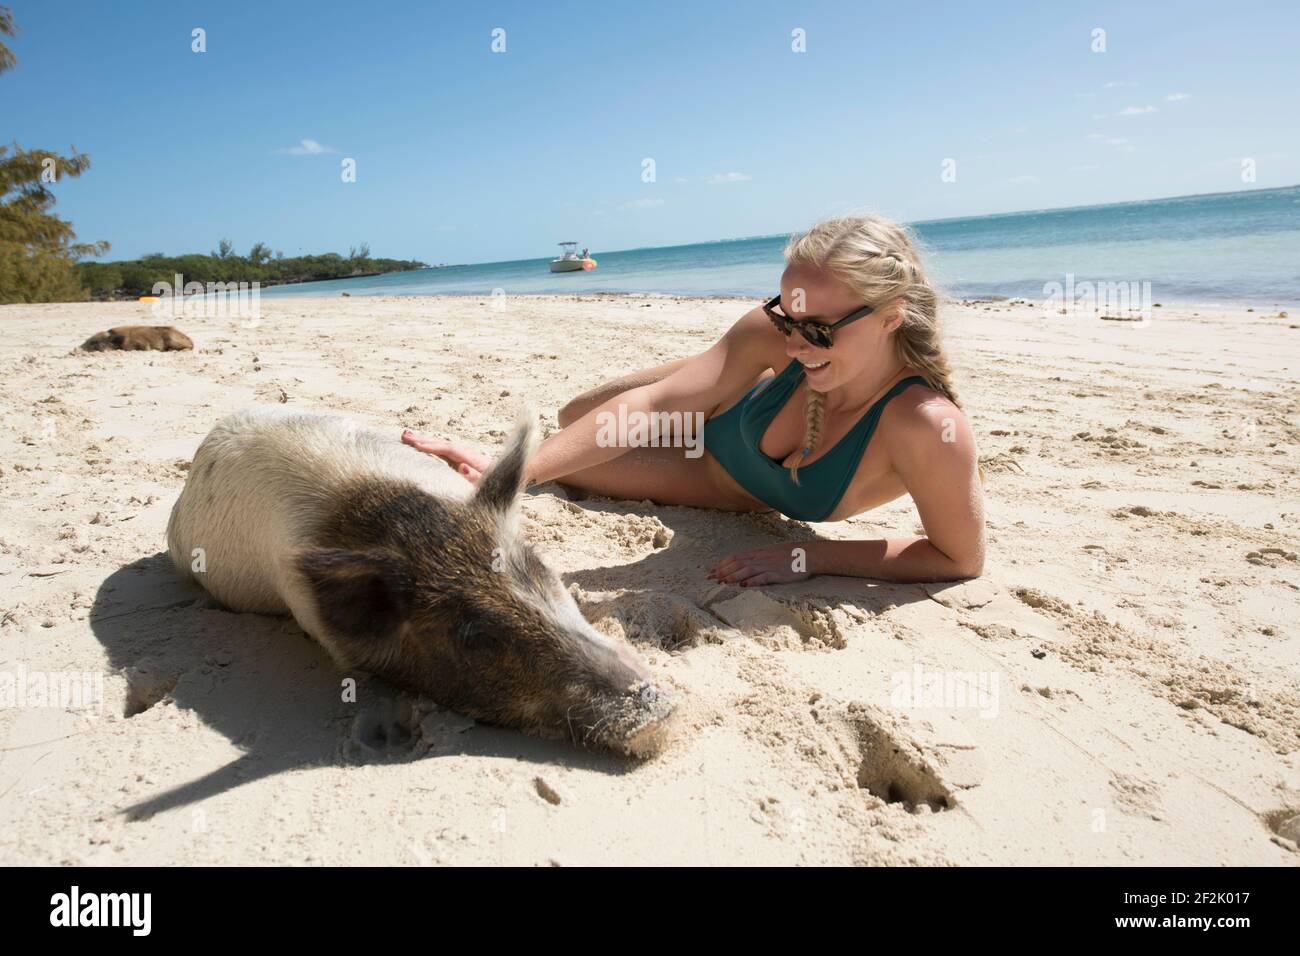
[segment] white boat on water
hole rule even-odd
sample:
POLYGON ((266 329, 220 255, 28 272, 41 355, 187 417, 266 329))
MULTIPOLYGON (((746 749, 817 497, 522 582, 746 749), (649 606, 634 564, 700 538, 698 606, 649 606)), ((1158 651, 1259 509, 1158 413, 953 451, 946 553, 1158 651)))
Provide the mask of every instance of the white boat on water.
POLYGON ((591 271, 597 267, 597 262, 588 256, 586 248, 581 255, 577 251, 577 242, 559 242, 563 254, 550 262, 550 271, 554 273, 582 271, 591 271))

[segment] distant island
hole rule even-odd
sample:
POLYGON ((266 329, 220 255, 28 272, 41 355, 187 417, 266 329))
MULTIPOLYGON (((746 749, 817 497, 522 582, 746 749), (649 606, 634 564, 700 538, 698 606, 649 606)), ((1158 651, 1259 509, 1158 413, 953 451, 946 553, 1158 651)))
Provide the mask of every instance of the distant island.
POLYGON ((350 249, 347 257, 334 252, 289 258, 261 243, 255 244, 245 256, 238 255, 229 240, 222 240, 217 250, 209 254, 189 254, 175 257, 153 252, 137 259, 111 262, 82 261, 72 267, 76 278, 95 301, 132 298, 151 293, 155 283, 173 283, 179 273, 186 283, 259 283, 260 287, 336 279, 353 278, 431 268, 428 264, 414 260, 400 260, 371 257, 367 244, 350 249))

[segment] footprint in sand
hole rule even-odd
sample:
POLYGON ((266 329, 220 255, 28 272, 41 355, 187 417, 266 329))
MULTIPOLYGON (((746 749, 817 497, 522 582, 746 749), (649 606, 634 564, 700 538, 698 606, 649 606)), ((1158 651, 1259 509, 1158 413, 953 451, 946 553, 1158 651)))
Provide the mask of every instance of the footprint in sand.
POLYGON ((1300 852, 1300 810, 1294 807, 1284 808, 1261 814, 1262 819, 1266 827, 1278 837, 1290 844, 1288 848, 1295 852, 1300 852))
POLYGON ((411 749, 415 736, 416 716, 410 697, 401 696, 382 696, 362 705, 353 722, 347 748, 352 756, 364 759, 382 758, 406 755, 411 749))
POLYGON ((122 715, 129 718, 137 716, 152 708, 165 699, 175 689, 180 677, 172 673, 160 671, 147 664, 138 664, 127 669, 122 673, 126 680, 126 696, 122 715))
POLYGON ((979 786, 983 778, 983 764, 977 749, 957 731, 956 726, 937 727, 927 720, 909 724, 868 705, 852 702, 845 710, 845 719, 851 732, 850 753, 857 753, 857 785, 888 804, 900 805, 911 813, 942 812, 958 804, 957 791, 979 786))

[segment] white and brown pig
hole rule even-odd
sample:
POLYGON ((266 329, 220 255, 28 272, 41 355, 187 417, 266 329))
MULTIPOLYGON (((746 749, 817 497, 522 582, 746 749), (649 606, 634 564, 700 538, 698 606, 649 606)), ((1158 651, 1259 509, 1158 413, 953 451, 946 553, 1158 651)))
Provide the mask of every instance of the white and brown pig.
POLYGON ((168 525, 168 546, 174 565, 230 610, 291 615, 344 669, 369 672, 479 720, 638 756, 647 756, 659 749, 676 697, 656 687, 629 645, 599 633, 587 622, 559 578, 518 535, 516 513, 526 462, 536 442, 536 416, 526 414, 494 466, 473 487, 442 463, 402 444, 396 435, 361 427, 340 416, 291 410, 280 406, 247 410, 221 420, 200 445, 168 525))

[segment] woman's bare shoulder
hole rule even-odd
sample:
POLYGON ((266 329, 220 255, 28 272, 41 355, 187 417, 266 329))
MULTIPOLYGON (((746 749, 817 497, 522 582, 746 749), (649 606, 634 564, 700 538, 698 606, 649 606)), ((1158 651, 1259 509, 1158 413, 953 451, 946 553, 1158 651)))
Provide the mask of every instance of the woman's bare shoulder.
POLYGON ((889 402, 881 416, 879 431, 893 458, 902 455, 911 458, 918 456, 931 460, 956 452, 974 451, 974 434, 965 412, 944 393, 926 384, 914 383, 889 402))

